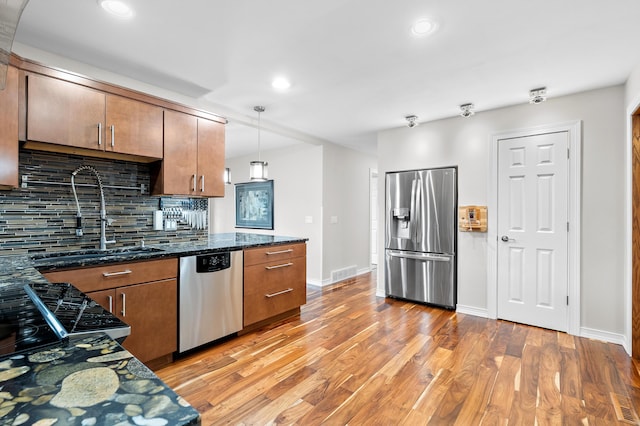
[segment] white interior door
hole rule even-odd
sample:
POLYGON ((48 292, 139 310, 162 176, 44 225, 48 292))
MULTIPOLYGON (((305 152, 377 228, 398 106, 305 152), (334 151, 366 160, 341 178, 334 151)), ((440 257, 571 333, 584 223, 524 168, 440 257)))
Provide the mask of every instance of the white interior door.
POLYGON ((567 331, 568 259, 568 132, 559 132, 498 140, 498 182, 497 267, 498 291, 497 314, 499 318, 561 331, 567 331))

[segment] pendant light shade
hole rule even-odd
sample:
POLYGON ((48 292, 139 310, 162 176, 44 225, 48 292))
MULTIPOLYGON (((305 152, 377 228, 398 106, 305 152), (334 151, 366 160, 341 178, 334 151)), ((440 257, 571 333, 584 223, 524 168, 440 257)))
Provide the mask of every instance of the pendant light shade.
POLYGON ((268 176, 267 169, 268 163, 260 160, 260 133, 261 129, 260 114, 266 109, 262 106, 255 106, 254 109, 258 114, 258 160, 250 161, 250 181, 266 181, 268 176))

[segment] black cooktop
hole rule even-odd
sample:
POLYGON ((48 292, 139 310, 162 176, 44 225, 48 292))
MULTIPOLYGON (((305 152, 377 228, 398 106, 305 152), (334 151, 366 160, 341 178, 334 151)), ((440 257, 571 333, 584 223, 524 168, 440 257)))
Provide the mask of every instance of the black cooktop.
POLYGON ((31 283, 30 287, 47 308, 57 319, 68 333, 73 335, 103 331, 116 339, 127 336, 130 330, 129 326, 114 315, 109 312, 85 294, 69 283, 31 283))
POLYGON ((111 337, 121 342, 130 332, 129 326, 69 283, 27 283, 3 287, 0 292, 0 356, 46 346, 66 340, 68 336, 101 332, 105 332, 111 337))
POLYGON ((27 286, 16 285, 1 289, 0 294, 0 355, 10 354, 57 343, 67 338, 65 330, 37 299, 29 290, 27 286))

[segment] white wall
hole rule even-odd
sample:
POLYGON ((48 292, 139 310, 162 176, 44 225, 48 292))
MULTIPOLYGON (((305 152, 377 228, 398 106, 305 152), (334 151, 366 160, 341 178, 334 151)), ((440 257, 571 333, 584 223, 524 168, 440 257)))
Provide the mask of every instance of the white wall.
POLYGON ((213 198, 210 202, 210 233, 231 232, 250 232, 308 238, 307 245, 307 282, 319 284, 322 280, 322 249, 323 245, 321 224, 322 202, 322 155, 323 147, 306 144, 301 144, 286 149, 262 152, 261 159, 269 163, 268 172, 269 179, 274 179, 274 231, 235 228, 235 183, 249 182, 249 162, 258 158, 254 156, 228 159, 225 166, 231 169, 232 184, 225 187, 225 198, 213 198), (310 216, 315 219, 312 224, 305 223, 305 216, 310 216))
MULTIPOLYGON (((557 98, 550 98, 547 102, 537 105, 525 104, 478 113, 469 119, 459 117, 422 124, 412 130, 406 127, 380 132, 378 138, 378 168, 381 178, 386 171, 455 165, 459 166, 459 204, 487 204, 489 138, 492 133, 571 121, 582 120, 583 125, 582 156, 581 305, 581 326, 583 330, 592 330, 621 337, 625 332, 624 244, 625 194, 625 116, 624 109, 625 95, 623 85, 557 98)), ((486 234, 458 233, 458 304, 484 311, 487 307, 487 247, 486 234)), ((378 294, 383 294, 383 275, 381 267, 378 276, 378 294)), ((385 179, 380 179, 379 191, 383 195, 385 179)), ((380 235, 379 248, 383 254, 384 236, 380 235)), ((380 202, 380 217, 384 217, 384 204, 380 202)))
POLYGON ((324 183, 323 204, 323 240, 324 244, 323 257, 323 280, 325 284, 331 283, 331 271, 354 266, 360 272, 370 269, 369 176, 370 170, 377 167, 377 158, 335 145, 326 144, 324 150, 323 179, 324 183), (337 223, 332 223, 332 218, 337 219, 337 223))

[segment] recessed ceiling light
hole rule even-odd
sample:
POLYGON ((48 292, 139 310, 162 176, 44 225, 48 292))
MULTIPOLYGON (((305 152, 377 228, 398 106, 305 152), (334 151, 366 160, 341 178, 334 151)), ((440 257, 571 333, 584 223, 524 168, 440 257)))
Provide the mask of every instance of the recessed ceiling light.
POLYGON ((282 77, 276 77, 272 82, 272 87, 279 90, 285 90, 290 88, 291 87, 291 83, 286 78, 282 77))
POLYGON ((415 22, 411 28, 412 34, 419 36, 424 36, 433 33, 437 28, 437 23, 429 19, 423 18, 415 22))
POLYGON ((112 14, 120 18, 129 18, 133 17, 134 13, 132 8, 122 1, 116 0, 99 0, 99 3, 103 9, 112 14))

